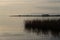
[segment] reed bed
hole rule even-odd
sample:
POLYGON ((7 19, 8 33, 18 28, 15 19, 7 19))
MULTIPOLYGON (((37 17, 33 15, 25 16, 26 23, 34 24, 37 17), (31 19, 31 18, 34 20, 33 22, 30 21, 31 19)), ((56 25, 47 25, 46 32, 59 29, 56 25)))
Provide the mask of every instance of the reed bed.
POLYGON ((26 20, 25 23, 25 29, 29 31, 33 31, 39 33, 41 31, 45 32, 50 31, 53 33, 54 32, 55 33, 59 33, 60 31, 60 19, 56 20, 42 20, 44 21, 40 20, 26 20))

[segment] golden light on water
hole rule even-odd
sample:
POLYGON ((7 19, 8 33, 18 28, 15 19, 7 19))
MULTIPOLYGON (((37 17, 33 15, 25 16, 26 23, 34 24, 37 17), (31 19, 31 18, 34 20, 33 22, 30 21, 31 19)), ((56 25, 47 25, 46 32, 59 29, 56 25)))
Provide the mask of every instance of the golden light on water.
POLYGON ((23 28, 19 27, 14 27, 4 26, 0 26, 0 32, 18 32, 16 33, 21 32, 23 32, 23 28))

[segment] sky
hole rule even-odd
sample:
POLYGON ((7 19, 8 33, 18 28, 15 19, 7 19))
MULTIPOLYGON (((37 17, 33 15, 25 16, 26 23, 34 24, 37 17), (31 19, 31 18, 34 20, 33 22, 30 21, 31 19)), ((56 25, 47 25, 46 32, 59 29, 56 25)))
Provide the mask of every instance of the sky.
POLYGON ((18 14, 24 14, 27 13, 25 14, 36 13, 58 13, 59 15, 60 11, 60 0, 0 0, 0 14, 3 15, 18 14))
POLYGON ((24 14, 39 14, 39 13, 43 14, 41 13, 46 14, 44 13, 53 14, 60 14, 60 0, 0 0, 0 32, 3 31, 3 32, 8 31, 17 31, 15 32, 20 31, 20 28, 22 30, 24 28, 20 27, 23 23, 22 24, 22 19, 20 18, 10 18, 9 15, 13 15, 17 14, 15 15, 19 14, 17 15, 24 14))

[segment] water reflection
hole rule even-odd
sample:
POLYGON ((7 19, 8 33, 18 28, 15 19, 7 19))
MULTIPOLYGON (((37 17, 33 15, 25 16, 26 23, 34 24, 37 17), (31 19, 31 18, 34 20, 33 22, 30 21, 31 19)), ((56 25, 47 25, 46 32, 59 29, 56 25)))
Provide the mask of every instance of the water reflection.
POLYGON ((29 32, 33 32, 37 33, 38 36, 40 33, 41 33, 45 35, 51 34, 52 35, 55 37, 56 36, 60 36, 60 19, 56 20, 43 20, 45 21, 37 20, 26 20, 25 23, 25 30, 29 32))

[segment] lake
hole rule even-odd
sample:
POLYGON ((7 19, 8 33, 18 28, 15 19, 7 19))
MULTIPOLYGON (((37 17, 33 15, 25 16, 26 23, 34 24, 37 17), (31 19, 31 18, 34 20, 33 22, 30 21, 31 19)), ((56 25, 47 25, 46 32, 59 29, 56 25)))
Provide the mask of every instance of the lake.
POLYGON ((37 14, 38 15, 38 14, 49 14, 49 15, 52 14, 53 16, 55 14, 59 15, 60 14, 60 0, 0 0, 0 40, 60 40, 60 33, 56 31, 56 32, 51 32, 50 30, 47 32, 47 31, 44 31, 42 32, 42 31, 38 32, 36 31, 35 33, 34 31, 28 31, 28 30, 25 30, 25 26, 24 23, 25 23, 25 20, 33 20, 33 19, 36 20, 36 19, 39 19, 39 20, 47 20, 48 19, 50 20, 53 19, 56 20, 59 19, 60 17, 10 17, 10 15, 21 15, 21 14, 37 14), (56 33, 57 32, 57 33, 56 33))
POLYGON ((46 19, 55 19, 56 20, 56 18, 59 19, 59 17, 9 17, 9 15, 2 15, 2 16, 0 16, 0 17, 3 17, 3 18, 1 18, 1 20, 0 21, 1 23, 0 24, 1 26, 0 26, 0 40, 60 40, 60 34, 55 32, 48 31, 48 32, 42 32, 41 30, 40 33, 37 32, 29 31, 28 30, 26 31, 25 28, 24 28, 25 26, 24 25, 25 20, 32 20, 35 19, 36 20, 36 19, 40 19, 40 20, 46 20, 46 19), (3 19, 3 20, 2 20, 3 19))

